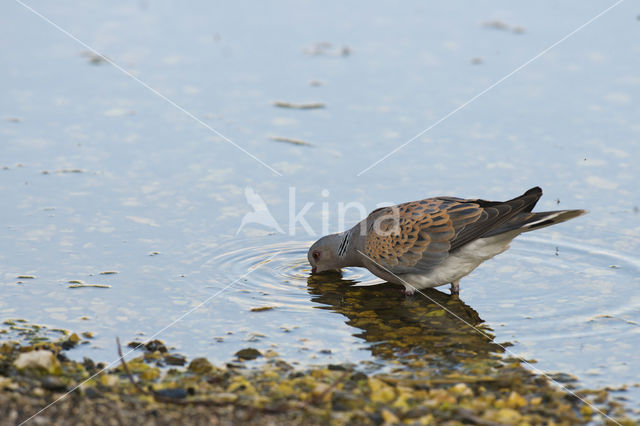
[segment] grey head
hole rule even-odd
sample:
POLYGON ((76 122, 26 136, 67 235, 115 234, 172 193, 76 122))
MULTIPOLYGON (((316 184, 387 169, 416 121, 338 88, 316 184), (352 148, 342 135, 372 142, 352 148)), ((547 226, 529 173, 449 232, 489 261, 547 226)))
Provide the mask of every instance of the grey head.
POLYGON ((328 271, 339 271, 341 266, 340 258, 338 254, 338 249, 342 239, 342 234, 331 234, 321 238, 312 245, 307 254, 308 260, 312 268, 312 273, 318 273, 328 271))

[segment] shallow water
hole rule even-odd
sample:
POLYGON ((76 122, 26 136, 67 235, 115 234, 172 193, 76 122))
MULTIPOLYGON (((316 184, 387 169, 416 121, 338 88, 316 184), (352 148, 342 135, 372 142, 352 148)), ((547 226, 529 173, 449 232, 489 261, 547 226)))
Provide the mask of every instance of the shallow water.
MULTIPOLYGON (((252 154, 245 153, 113 66, 87 54, 87 49, 14 1, 4 4, 0 16, 0 116, 0 223, 0 319, 24 318, 33 323, 97 333, 93 343, 71 352, 71 356, 115 360, 114 336, 125 341, 157 335, 190 357, 203 355, 222 363, 243 347, 271 348, 298 364, 361 362, 369 368, 392 368, 415 358, 445 369, 467 365, 465 359, 489 359, 504 351, 497 343, 511 342, 507 353, 537 360, 535 369, 576 375, 581 386, 630 386, 623 396, 639 404, 640 292, 639 136, 640 58, 637 11, 625 1, 372 168, 372 164, 436 122, 605 9, 606 4, 586 5, 578 1, 557 5, 484 2, 431 5, 409 2, 399 6, 365 3, 353 10, 341 4, 256 4, 250 15, 240 5, 195 3, 179 10, 167 3, 33 4, 38 11, 252 154), (495 338, 487 339, 450 314, 429 316, 440 309, 418 296, 406 299, 392 286, 352 287, 356 283, 374 284, 374 277, 362 270, 345 270, 343 277, 310 278, 305 250, 322 232, 339 230, 338 203, 359 202, 370 211, 382 202, 401 202, 440 194, 506 200, 536 184, 546 191, 537 209, 587 208, 590 215, 518 238, 508 252, 487 263, 462 281, 461 302, 450 301, 445 288, 427 293, 473 325, 481 325, 495 338), (252 210, 245 197, 246 186, 262 198, 283 232, 249 222, 237 233, 244 215, 252 210), (326 108, 302 110, 274 107, 276 101, 296 103, 323 102, 326 108), (294 214, 311 202, 306 219, 312 232, 299 223, 289 227, 294 193, 294 214), (274 136, 313 143, 313 147, 273 141, 274 136), (68 288, 76 280, 109 288, 68 288), (508 26, 501 30, 485 24, 498 21, 508 26)), ((346 227, 358 220, 355 208, 345 218, 346 227)))

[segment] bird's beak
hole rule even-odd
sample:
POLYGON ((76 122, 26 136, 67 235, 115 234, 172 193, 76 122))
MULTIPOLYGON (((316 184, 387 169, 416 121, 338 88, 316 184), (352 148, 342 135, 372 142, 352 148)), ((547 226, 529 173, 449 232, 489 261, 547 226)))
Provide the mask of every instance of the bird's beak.
POLYGON ((315 274, 317 269, 315 266, 313 267, 312 268, 312 272, 311 270, 312 274, 315 274))

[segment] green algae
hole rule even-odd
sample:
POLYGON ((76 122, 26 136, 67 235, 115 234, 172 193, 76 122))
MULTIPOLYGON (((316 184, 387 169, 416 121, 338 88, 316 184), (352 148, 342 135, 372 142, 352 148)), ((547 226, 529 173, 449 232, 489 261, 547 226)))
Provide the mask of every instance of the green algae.
MULTIPOLYGON (((264 357, 264 363, 248 362, 217 367, 204 358, 196 358, 187 363, 186 358, 169 350, 163 341, 155 340, 144 344, 132 343, 143 354, 109 368, 85 358, 82 362, 72 361, 65 354, 70 342, 77 344, 82 339, 75 332, 63 337, 45 342, 4 341, 0 345, 0 385, 5 394, 0 400, 0 406, 24 399, 24 407, 32 407, 34 398, 56 399, 62 392, 74 389, 75 407, 68 406, 69 414, 79 406, 92 407, 97 401, 112 406, 114 410, 126 410, 132 404, 144 413, 154 409, 160 417, 189 412, 195 407, 205 406, 227 421, 246 415, 270 418, 285 423, 332 424, 432 424, 445 422, 491 424, 582 424, 607 421, 602 412, 623 424, 633 424, 625 415, 624 407, 611 399, 609 390, 580 390, 572 394, 552 384, 547 378, 534 374, 515 359, 496 359, 491 362, 471 361, 462 369, 440 373, 430 368, 401 368, 381 373, 367 373, 355 365, 323 365, 299 370, 274 353, 264 357), (35 351, 48 351, 55 356, 55 369, 16 368, 16 360, 35 351), (171 358, 184 360, 185 367, 172 365, 171 358)), ((62 415, 63 405, 51 412, 62 415)))

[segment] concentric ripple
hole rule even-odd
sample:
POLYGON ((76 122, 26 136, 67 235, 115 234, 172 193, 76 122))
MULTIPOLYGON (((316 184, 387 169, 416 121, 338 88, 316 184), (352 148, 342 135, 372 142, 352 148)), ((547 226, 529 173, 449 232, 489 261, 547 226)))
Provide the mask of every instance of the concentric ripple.
MULTIPOLYGON (((236 286, 241 292, 230 292, 229 301, 243 306, 257 303, 266 306, 274 306, 298 311, 310 309, 313 305, 310 301, 307 289, 307 282, 312 270, 307 259, 307 252, 312 243, 311 241, 285 241, 256 246, 255 240, 236 239, 217 246, 201 250, 198 257, 201 261, 200 272, 216 282, 215 288, 239 280, 236 286)), ((365 285, 380 282, 374 276, 359 268, 343 270, 342 277, 346 284, 355 283, 365 285)))

